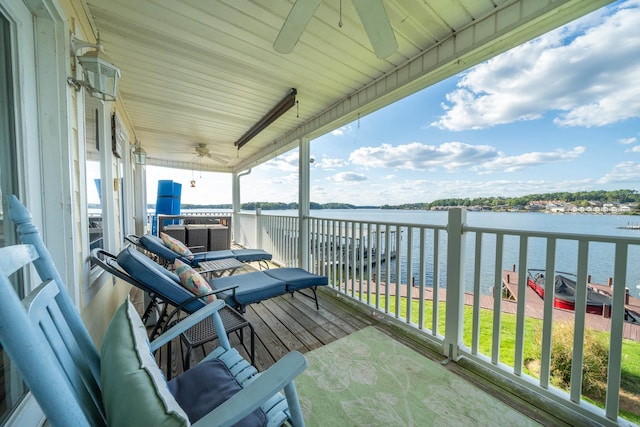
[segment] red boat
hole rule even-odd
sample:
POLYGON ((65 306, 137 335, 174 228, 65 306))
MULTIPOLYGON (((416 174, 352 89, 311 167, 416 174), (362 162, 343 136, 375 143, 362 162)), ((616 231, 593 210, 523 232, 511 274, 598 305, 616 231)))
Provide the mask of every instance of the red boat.
MULTIPOLYGON (((554 279, 554 307, 575 311, 576 281, 557 273, 554 279)), ((594 290, 591 286, 587 285, 587 299, 586 312, 601 315, 605 313, 610 315, 611 311, 612 300, 609 296, 601 294, 594 290), (607 305, 607 310, 604 309, 607 305)), ((544 298, 545 292, 545 275, 539 270, 528 270, 527 284, 542 298, 544 298), (540 271, 534 275, 531 271, 540 271)))

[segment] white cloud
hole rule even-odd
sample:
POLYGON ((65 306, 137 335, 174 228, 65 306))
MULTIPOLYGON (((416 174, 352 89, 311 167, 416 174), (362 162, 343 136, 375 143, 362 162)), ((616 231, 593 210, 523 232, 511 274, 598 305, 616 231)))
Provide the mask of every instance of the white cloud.
POLYGON ((556 111, 554 123, 560 126, 602 126, 634 117, 640 117, 640 82, 637 78, 637 71, 640 66, 640 37, 636 36, 640 24, 640 3, 627 2, 615 7, 609 16, 602 11, 513 49, 470 70, 460 81, 457 89, 447 95, 447 103, 443 105, 445 112, 433 125, 446 130, 480 129, 523 120, 534 120, 556 111), (585 25, 593 25, 590 29, 585 29, 585 25))
POLYGON ((488 162, 486 162, 474 168, 474 170, 483 170, 489 172, 501 171, 504 172, 514 172, 529 167, 556 162, 574 160, 586 151, 585 147, 577 146, 570 150, 559 149, 549 152, 531 152, 513 156, 506 156, 501 153, 500 157, 488 162))
POLYGON ((332 135, 336 136, 340 136, 351 133, 352 128, 351 125, 347 125, 340 128, 336 129, 331 132, 332 135))
POLYGON ((322 169, 329 170, 333 170, 344 167, 348 165, 347 161, 343 159, 334 158, 330 158, 323 154, 322 158, 314 163, 315 167, 322 169))
POLYGON ((635 146, 627 150, 625 150, 625 152, 629 152, 640 153, 640 146, 635 146))
POLYGON ((586 151, 585 147, 577 146, 570 150, 559 149, 548 152, 530 152, 509 156, 493 147, 486 145, 473 145, 457 142, 444 143, 439 146, 431 146, 415 142, 410 144, 395 146, 388 144, 383 144, 377 147, 362 147, 354 151, 350 156, 351 163, 372 168, 388 168, 418 170, 435 170, 440 167, 448 171, 460 170, 465 168, 481 174, 497 172, 511 172, 538 165, 562 161, 569 161, 577 158, 586 151))
POLYGON ((630 137, 628 138, 622 138, 617 141, 619 143, 625 145, 636 143, 637 139, 636 137, 630 137))
POLYGON ((326 179, 331 181, 344 183, 357 182, 365 181, 368 179, 366 175, 360 174, 353 172, 342 172, 334 175, 326 179))
POLYGON ((278 156, 264 163, 260 167, 275 169, 282 171, 289 172, 298 171, 298 164, 299 154, 297 150, 292 151, 280 156, 278 156))
POLYGON ((640 180, 640 162, 627 161, 616 164, 613 169, 596 181, 599 184, 625 184, 630 183, 636 185, 640 180))
POLYGON ((439 146, 431 146, 416 142, 408 144, 395 146, 388 144, 383 144, 377 147, 361 147, 352 152, 349 157, 349 162, 366 167, 380 167, 417 170, 422 170, 437 167, 441 167, 447 170, 453 170, 493 159, 498 156, 497 150, 493 147, 485 145, 472 145, 459 142, 450 142, 444 143, 439 146))

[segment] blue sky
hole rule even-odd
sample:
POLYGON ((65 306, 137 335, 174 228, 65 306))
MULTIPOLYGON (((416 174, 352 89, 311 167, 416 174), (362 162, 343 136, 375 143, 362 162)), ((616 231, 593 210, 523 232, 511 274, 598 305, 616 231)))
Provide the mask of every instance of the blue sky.
MULTIPOLYGON (((339 202, 361 205, 403 204, 455 197, 510 196, 559 191, 640 189, 640 5, 640 0, 629 0, 616 3, 488 61, 324 136, 312 141, 311 200, 318 203, 339 202)), ((261 201, 297 202, 298 152, 294 150, 253 169, 251 174, 242 178, 242 202, 261 201)), ((231 181, 228 175, 195 172, 196 188, 187 187, 192 171, 170 172, 148 167, 148 201, 154 202, 157 180, 170 176, 183 184, 183 203, 231 203, 231 181)))

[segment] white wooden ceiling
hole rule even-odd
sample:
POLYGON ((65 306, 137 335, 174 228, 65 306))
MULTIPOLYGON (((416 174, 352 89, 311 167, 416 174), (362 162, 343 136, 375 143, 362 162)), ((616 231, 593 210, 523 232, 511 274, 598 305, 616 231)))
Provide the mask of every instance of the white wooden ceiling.
POLYGON ((148 164, 181 168, 227 172, 243 170, 294 147, 301 136, 316 137, 472 66, 495 55, 607 4, 606 0, 383 0, 399 46, 397 52, 384 59, 376 58, 351 0, 322 0, 292 53, 281 54, 274 52, 273 43, 293 4, 293 0, 86 0, 87 9, 108 55, 120 68, 119 99, 124 105, 141 145, 148 153, 148 164), (292 89, 297 88, 299 104, 239 150, 233 144, 292 89), (206 158, 199 162, 193 146, 205 142, 213 154, 227 156, 230 162, 223 164, 206 158))

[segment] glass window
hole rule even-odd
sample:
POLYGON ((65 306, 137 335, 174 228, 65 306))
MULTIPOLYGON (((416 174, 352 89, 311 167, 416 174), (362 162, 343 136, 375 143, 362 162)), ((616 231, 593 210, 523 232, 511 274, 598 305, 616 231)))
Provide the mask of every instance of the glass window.
POLYGON ((88 224, 88 232, 90 249, 99 248, 104 248, 103 221, 102 197, 100 149, 111 149, 100 141, 100 116, 99 101, 88 95, 85 98, 85 116, 86 164, 88 224))
MULTIPOLYGON (((11 68, 11 48, 9 26, 9 22, 2 14, 0 8, 0 202, 0 247, 17 243, 14 227, 10 220, 4 221, 5 204, 4 195, 18 193, 16 174, 16 141, 14 127, 14 103, 12 87, 13 83, 11 68)), ((10 359, 0 347, 0 425, 4 421, 26 394, 26 389, 18 373, 12 368, 10 359)), ((23 288, 21 278, 15 278, 15 285, 21 295, 23 288)))

